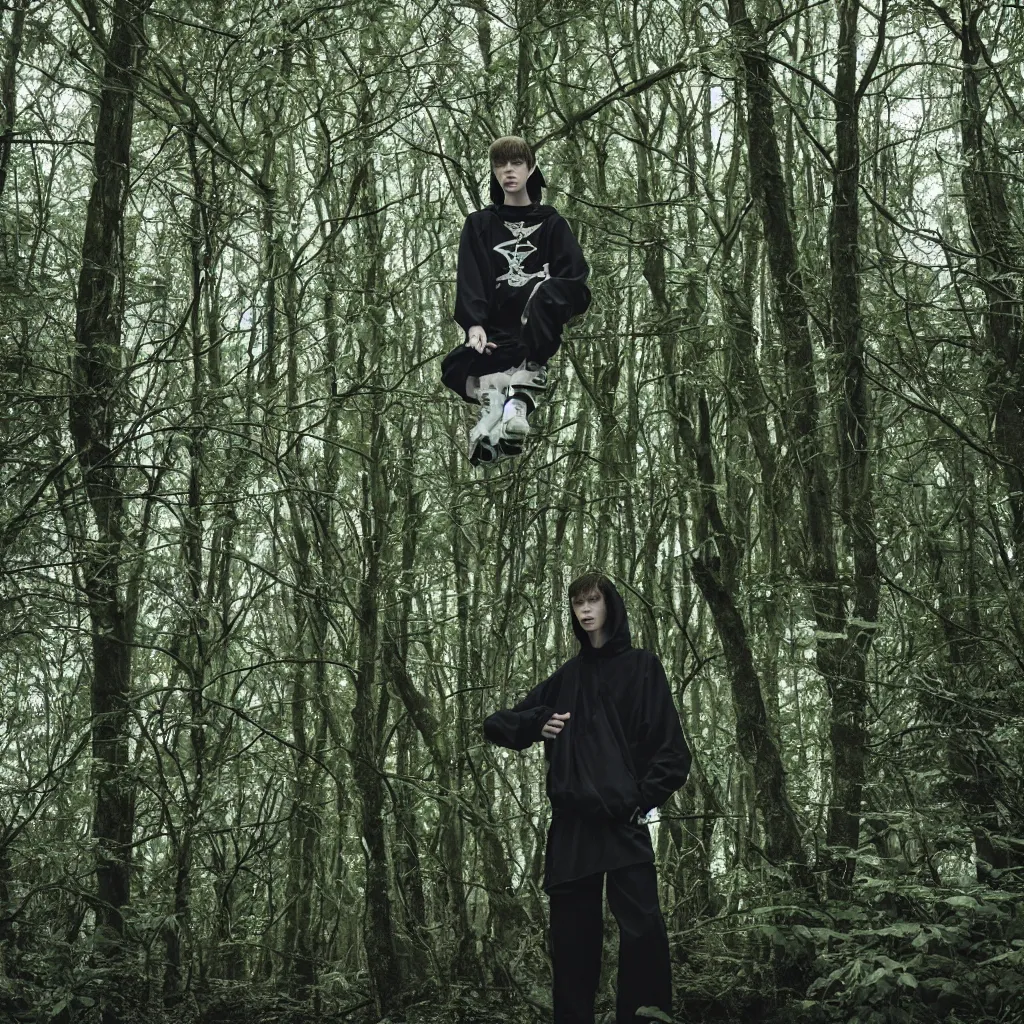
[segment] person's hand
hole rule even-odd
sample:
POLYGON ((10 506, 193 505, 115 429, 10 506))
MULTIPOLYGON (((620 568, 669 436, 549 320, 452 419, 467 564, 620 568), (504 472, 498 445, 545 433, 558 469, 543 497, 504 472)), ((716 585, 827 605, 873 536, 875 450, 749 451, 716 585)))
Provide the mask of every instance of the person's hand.
POLYGON ((466 345, 473 348, 478 352, 482 354, 492 351, 497 347, 496 343, 490 342, 487 339, 486 332, 482 326, 476 325, 470 328, 467 332, 467 336, 466 345))
POLYGON ((557 737, 564 727, 565 722, 570 718, 570 713, 567 712, 562 714, 554 713, 542 729, 542 736, 546 739, 553 739, 557 737))

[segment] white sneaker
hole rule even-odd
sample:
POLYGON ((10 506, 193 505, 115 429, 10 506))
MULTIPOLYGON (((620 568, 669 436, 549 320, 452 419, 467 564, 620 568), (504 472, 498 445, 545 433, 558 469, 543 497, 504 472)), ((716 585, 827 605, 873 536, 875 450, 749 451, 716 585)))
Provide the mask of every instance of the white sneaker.
POLYGON ((547 389, 547 375, 545 367, 535 362, 525 362, 521 366, 516 368, 512 374, 508 390, 508 398, 521 400, 524 404, 526 413, 531 414, 547 389))
POLYGON ((480 413, 477 421, 469 433, 468 453, 471 464, 490 463, 498 458, 498 446, 501 438, 503 410, 510 374, 494 374, 482 379, 480 390, 480 413))
POLYGON ((512 439, 525 438, 529 433, 530 428, 527 416, 527 406, 525 401, 519 398, 510 398, 504 404, 502 416, 502 428, 503 436, 512 439))
POLYGON ((511 454, 518 454, 521 450, 523 441, 530 433, 529 418, 547 387, 546 368, 534 362, 524 362, 512 372, 502 415, 502 439, 507 441, 511 449, 518 449, 511 454))

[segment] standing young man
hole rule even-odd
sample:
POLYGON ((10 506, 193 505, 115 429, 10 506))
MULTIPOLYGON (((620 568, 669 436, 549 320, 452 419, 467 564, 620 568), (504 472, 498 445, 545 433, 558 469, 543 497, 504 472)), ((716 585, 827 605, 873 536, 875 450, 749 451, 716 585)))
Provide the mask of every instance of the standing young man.
POLYGON ((570 227, 553 207, 539 203, 544 180, 529 144, 517 135, 496 139, 489 149, 491 205, 468 216, 460 238, 454 318, 467 334, 465 343, 445 357, 442 363, 442 382, 466 401, 481 405, 479 420, 470 432, 469 455, 473 465, 520 453, 530 428, 528 418, 546 387, 546 364, 560 346, 563 325, 589 307, 590 295, 586 282, 590 270, 570 227))
POLYGON ((544 739, 547 763, 547 793, 553 809, 546 850, 544 887, 550 897, 550 930, 555 1024, 593 1024, 602 948, 602 890, 606 884, 608 902, 620 930, 616 1023, 633 1024, 637 1008, 651 1005, 671 1014, 671 978, 667 935, 659 904, 653 850, 644 816, 685 783, 691 759, 662 665, 655 654, 632 647, 625 607, 617 590, 602 573, 588 573, 570 584, 571 623, 581 651, 511 709, 493 713, 484 723, 484 734, 491 742, 518 750, 544 739))

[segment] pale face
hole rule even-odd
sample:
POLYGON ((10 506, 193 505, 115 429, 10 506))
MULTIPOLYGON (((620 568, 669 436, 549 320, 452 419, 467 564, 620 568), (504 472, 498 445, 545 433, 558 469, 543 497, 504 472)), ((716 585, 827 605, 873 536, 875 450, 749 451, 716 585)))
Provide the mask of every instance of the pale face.
POLYGON ((572 602, 572 609, 577 619, 585 631, 592 636, 598 635, 603 631, 607 618, 607 608, 604 596, 599 589, 588 594, 578 595, 572 602))
POLYGON ((526 161, 521 159, 492 164, 492 170, 500 185, 508 196, 518 196, 524 192, 527 182, 535 167, 528 165, 526 161))

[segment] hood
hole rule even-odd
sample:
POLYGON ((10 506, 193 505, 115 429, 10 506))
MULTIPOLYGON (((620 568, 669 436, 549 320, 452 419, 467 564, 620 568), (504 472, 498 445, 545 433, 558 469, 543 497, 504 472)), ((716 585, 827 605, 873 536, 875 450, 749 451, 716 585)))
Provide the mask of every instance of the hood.
POLYGON ((581 656, 589 658, 600 657, 610 657, 624 652, 632 647, 631 637, 625 605, 617 589, 609 582, 604 593, 607 610, 605 631, 608 638, 603 646, 596 649, 592 647, 589 637, 578 621, 570 603, 570 611, 573 630, 581 646, 581 656))
MULTIPOLYGON (((540 201, 542 188, 547 185, 539 166, 535 166, 534 170, 527 181, 527 194, 535 204, 540 201)), ((504 191, 492 171, 490 175, 489 190, 490 199, 495 204, 500 206, 504 199, 504 191)))
POLYGON ((504 222, 513 221, 531 224, 540 222, 556 214, 556 210, 551 206, 534 202, 528 206, 506 206, 502 204, 492 204, 486 208, 492 212, 504 222))

